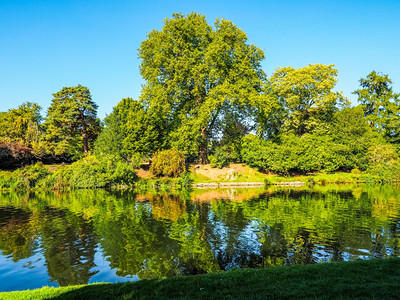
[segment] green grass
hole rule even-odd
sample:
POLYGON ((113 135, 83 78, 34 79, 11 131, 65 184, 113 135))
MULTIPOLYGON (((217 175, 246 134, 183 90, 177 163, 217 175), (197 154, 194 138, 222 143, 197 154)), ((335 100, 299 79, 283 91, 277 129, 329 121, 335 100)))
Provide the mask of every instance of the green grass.
POLYGON ((215 182, 215 180, 212 180, 212 179, 201 174, 199 174, 192 172, 190 176, 193 181, 193 184, 204 183, 208 183, 215 182))
POLYGON ((97 284, 56 288, 45 288, 29 291, 0 293, 0 299, 139 299, 277 299, 308 299, 398 299, 400 286, 400 259, 361 261, 286 267, 279 267, 267 269, 243 269, 219 273, 195 276, 179 277, 157 280, 145 280, 137 282, 114 284, 97 284))

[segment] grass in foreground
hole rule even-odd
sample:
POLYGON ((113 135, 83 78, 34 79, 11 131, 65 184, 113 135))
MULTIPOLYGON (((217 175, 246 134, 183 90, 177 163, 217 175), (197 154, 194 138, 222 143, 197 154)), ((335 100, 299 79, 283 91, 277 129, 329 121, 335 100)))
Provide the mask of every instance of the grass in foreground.
POLYGON ((145 280, 137 282, 116 284, 97 284, 56 288, 45 288, 29 291, 0 293, 0 299, 139 299, 244 299, 295 298, 342 299, 364 299, 368 298, 385 299, 398 299, 400 284, 400 259, 388 259, 386 260, 377 260, 285 267, 279 267, 268 269, 245 269, 205 275, 182 277, 176 277, 159 280, 145 280))

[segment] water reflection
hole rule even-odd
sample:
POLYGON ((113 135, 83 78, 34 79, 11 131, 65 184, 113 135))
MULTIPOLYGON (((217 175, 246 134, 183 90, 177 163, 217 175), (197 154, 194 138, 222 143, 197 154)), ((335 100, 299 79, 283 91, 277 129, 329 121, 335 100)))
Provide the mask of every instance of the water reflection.
MULTIPOLYGON (((0 258, 2 262, 0 278, 0 290, 12 290, 7 280, 11 277, 19 289, 25 289, 24 282, 39 271, 47 273, 47 283, 55 282, 59 285, 80 284, 91 282, 92 278, 115 281, 125 278, 155 278, 222 271, 237 267, 263 268, 276 266, 399 256, 400 250, 400 197, 399 188, 395 186, 331 186, 327 187, 276 189, 237 189, 196 191, 179 195, 167 194, 137 195, 129 191, 81 190, 65 194, 21 194, 12 193, 0 195, 0 258)), ((42 279, 36 287, 43 285, 42 279)))

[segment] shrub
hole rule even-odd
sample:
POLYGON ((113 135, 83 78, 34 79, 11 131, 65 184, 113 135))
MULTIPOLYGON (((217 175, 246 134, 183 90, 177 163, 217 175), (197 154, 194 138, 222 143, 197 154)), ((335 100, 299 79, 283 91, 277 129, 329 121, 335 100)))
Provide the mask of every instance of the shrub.
POLYGON ((12 142, 3 140, 0 140, 0 169, 10 169, 20 167, 25 164, 31 163, 35 159, 32 153, 32 149, 21 144, 16 142, 12 142))
POLYGON ((260 171, 264 171, 267 167, 268 163, 267 161, 268 157, 268 142, 264 140, 253 134, 249 134, 243 138, 242 143, 242 153, 241 153, 243 161, 251 167, 259 169, 260 171))
POLYGON ((105 187, 113 185, 131 185, 138 179, 134 167, 122 161, 113 162, 106 159, 102 160, 99 159, 94 156, 88 156, 72 164, 67 168, 70 170, 63 170, 60 179, 64 182, 69 182, 72 188, 96 188, 105 187))
POLYGON ((49 180, 51 176, 51 172, 44 167, 42 163, 37 163, 37 164, 29 166, 16 170, 12 172, 8 172, 4 171, 0 173, 0 189, 7 190, 18 190, 40 188, 42 187, 45 188, 49 187, 49 180))
POLYGON ((400 159, 398 155, 394 146, 390 144, 386 145, 379 145, 373 146, 368 149, 368 157, 370 162, 370 166, 367 171, 372 175, 378 178, 380 182, 385 182, 400 181, 400 159))
POLYGON ((138 180, 138 177, 134 168, 135 167, 130 164, 122 162, 117 162, 114 166, 114 168, 112 168, 108 169, 111 174, 110 179, 110 183, 113 185, 131 185, 138 180))
POLYGON ((186 172, 183 172, 180 178, 179 177, 176 183, 176 187, 179 189, 190 188, 193 182, 193 180, 191 177, 189 172, 185 171, 186 172))
POLYGON ((50 178, 51 172, 46 168, 45 168, 41 162, 39 162, 34 165, 26 167, 22 169, 21 170, 22 174, 21 174, 26 182, 28 188, 43 187, 47 187, 47 183, 49 176, 50 178))
POLYGON ((110 185, 110 180, 107 175, 107 170, 106 165, 101 163, 96 157, 92 156, 88 156, 84 158, 75 162, 69 166, 71 174, 66 173, 64 174, 70 176, 70 178, 65 178, 70 181, 72 187, 77 188, 92 188, 105 187, 110 185))
POLYGON ((62 166, 56 169, 53 173, 51 177, 51 181, 52 189, 59 190, 61 190, 69 188, 71 184, 70 183, 70 179, 72 175, 72 169, 68 166, 62 165, 62 166))
POLYGON ((185 159, 183 153, 175 149, 165 150, 156 152, 153 158, 152 163, 150 167, 150 171, 153 175, 157 176, 161 176, 178 177, 184 172, 186 168, 185 163, 185 159))

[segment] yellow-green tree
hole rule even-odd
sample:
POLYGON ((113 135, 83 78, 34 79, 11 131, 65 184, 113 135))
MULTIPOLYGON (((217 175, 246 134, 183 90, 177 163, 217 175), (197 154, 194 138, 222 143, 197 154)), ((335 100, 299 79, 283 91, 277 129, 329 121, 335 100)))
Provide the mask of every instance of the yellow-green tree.
POLYGON ((29 102, 25 102, 15 109, 11 109, 6 112, 0 113, 0 139, 21 143, 25 146, 32 146, 32 142, 35 142, 38 138, 41 132, 40 127, 40 123, 42 120, 40 113, 41 108, 38 104, 29 102))
POLYGON ((348 104, 348 100, 339 92, 333 90, 337 82, 337 69, 332 65, 316 64, 297 69, 290 67, 285 67, 277 69, 270 79, 270 97, 276 98, 280 104, 280 109, 281 122, 283 131, 292 131, 298 135, 302 135, 313 130, 332 118, 333 113, 341 106, 348 104))

